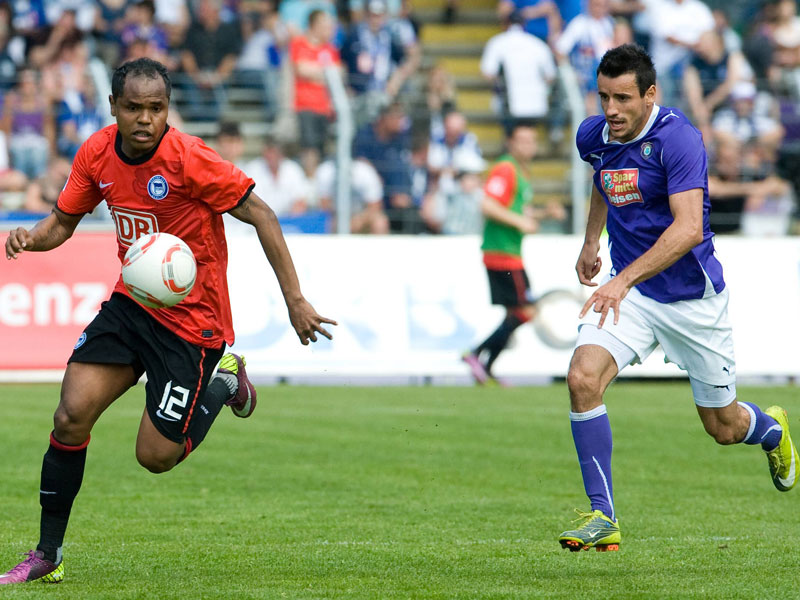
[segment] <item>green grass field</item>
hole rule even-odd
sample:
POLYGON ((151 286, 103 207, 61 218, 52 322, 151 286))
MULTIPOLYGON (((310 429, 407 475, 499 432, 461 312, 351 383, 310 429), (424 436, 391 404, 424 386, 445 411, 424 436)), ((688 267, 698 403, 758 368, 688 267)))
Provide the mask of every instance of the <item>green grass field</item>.
MULTIPOLYGON (((619 384, 611 388, 606 399, 615 436, 614 483, 623 536, 620 553, 570 552, 560 549, 555 537, 570 525, 574 507, 587 508, 570 431, 565 386, 497 390, 473 388, 261 388, 259 408, 251 420, 238 420, 225 410, 200 449, 173 472, 153 476, 137 465, 133 443, 144 402, 144 388, 136 388, 110 408, 93 431, 82 492, 76 500, 65 547, 67 577, 61 585, 0 586, 0 598, 108 599, 427 598, 790 598, 797 575, 798 490, 783 495, 772 488, 763 451, 749 446, 719 447, 702 431, 687 384, 619 384)), ((0 386, 1 572, 37 541, 39 472, 58 392, 57 386, 4 386, 0 386)), ((740 398, 788 407, 793 424, 800 414, 795 388, 745 388, 740 398)))

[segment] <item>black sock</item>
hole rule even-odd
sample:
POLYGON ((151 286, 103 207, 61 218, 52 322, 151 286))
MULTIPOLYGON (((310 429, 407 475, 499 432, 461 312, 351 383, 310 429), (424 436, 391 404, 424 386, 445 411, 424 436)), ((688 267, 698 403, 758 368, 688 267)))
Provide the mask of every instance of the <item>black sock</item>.
POLYGON ((58 442, 51 432, 50 446, 44 456, 41 474, 40 503, 42 508, 40 524, 40 539, 37 549, 43 552, 45 559, 57 563, 61 558, 61 549, 73 502, 81 486, 84 470, 89 439, 79 446, 71 446, 58 442))
POLYGON ((196 408, 187 432, 186 451, 181 460, 185 459, 191 451, 195 450, 205 438, 214 421, 231 396, 230 388, 223 377, 215 376, 208 385, 200 403, 196 408))
POLYGON ((484 351, 488 351, 488 357, 485 364, 486 371, 489 373, 494 362, 507 345, 512 333, 524 322, 513 314, 509 314, 493 333, 476 349, 475 353, 478 354, 484 351))

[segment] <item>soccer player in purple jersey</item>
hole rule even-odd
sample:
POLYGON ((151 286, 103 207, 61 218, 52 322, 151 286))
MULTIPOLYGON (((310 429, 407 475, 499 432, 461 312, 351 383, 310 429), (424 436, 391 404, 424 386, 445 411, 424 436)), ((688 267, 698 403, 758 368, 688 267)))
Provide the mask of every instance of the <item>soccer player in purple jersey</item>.
POLYGON ((714 255, 713 236, 708 225, 710 208, 707 181, 707 157, 700 133, 678 109, 656 106, 656 75, 650 55, 636 45, 627 44, 606 52, 597 70, 598 91, 604 115, 586 118, 577 132, 577 145, 582 158, 594 167, 594 182, 584 244, 576 265, 579 281, 586 286, 598 286, 591 280, 600 272, 599 237, 606 226, 612 264, 610 274, 585 303, 580 315, 582 322, 567 378, 571 403, 571 426, 585 488, 591 503, 591 512, 578 511, 583 523, 558 537, 562 547, 575 551, 583 549, 618 550, 621 537, 614 504, 611 471, 612 434, 602 394, 623 367, 644 360, 660 343, 668 360, 687 371, 699 416, 708 434, 719 444, 759 444, 766 452, 773 483, 782 492, 795 486, 798 455, 790 438, 786 412, 776 405, 763 411, 750 402, 737 402, 732 336, 727 314, 728 295, 721 266, 714 255))

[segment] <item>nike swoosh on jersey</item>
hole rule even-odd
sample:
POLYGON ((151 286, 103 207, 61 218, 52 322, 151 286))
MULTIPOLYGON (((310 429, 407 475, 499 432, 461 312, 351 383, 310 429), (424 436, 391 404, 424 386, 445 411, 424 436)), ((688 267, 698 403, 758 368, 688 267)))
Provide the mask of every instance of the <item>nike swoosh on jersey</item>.
POLYGON ((111 182, 105 183, 101 181, 99 182, 99 186, 102 190, 103 189, 113 184, 115 182, 111 182))
POLYGON ((791 460, 790 464, 790 468, 788 478, 784 479, 779 476, 778 479, 783 486, 790 487, 793 483, 795 479, 795 471, 796 467, 795 460, 795 450, 793 444, 790 439, 791 460))
POLYGON ((179 420, 165 415, 161 412, 161 409, 158 409, 156 413, 158 417, 168 421, 176 422, 179 420))

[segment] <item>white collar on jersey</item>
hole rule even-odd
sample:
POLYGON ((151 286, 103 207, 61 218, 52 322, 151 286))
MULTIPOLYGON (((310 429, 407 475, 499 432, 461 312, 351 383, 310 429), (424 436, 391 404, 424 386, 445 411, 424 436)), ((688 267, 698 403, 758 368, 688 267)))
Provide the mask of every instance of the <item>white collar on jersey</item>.
POLYGON ((605 144, 618 144, 623 145, 633 143, 644 137, 652 127, 656 120, 660 110, 660 107, 656 104, 654 104, 649 118, 642 131, 633 139, 627 142, 613 141, 609 141, 609 127, 607 123, 604 126, 602 133, 602 139, 605 144))

